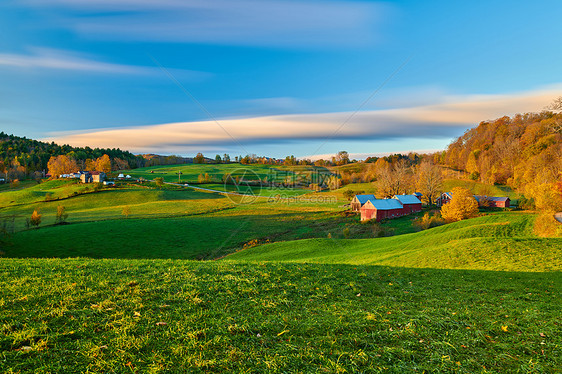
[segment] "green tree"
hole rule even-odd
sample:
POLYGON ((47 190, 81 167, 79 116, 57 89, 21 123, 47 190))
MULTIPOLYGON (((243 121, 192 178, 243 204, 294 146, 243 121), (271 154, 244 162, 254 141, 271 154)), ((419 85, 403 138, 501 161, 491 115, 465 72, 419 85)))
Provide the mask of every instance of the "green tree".
POLYGON ((218 164, 222 163, 222 159, 220 155, 217 154, 215 157, 215 162, 218 164))
POLYGON ((61 205, 60 204, 57 208, 56 219, 55 223, 57 224, 61 224, 65 223, 67 218, 68 218, 68 214, 65 207, 61 205))
POLYGON ((461 187, 452 188, 452 198, 450 202, 444 205, 441 209, 441 216, 447 221, 451 222, 458 221, 476 216, 478 212, 478 203, 472 194, 468 189, 461 187))

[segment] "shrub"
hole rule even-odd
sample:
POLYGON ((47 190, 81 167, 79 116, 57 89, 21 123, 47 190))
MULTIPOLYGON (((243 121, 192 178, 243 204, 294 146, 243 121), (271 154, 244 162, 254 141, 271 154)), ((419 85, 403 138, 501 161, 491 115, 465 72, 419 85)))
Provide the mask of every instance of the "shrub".
POLYGON ((37 227, 41 224, 42 216, 37 210, 34 210, 31 216, 30 220, 30 224, 33 226, 37 227))
POLYGON ((57 208, 57 210, 55 224, 61 224, 65 223, 68 216, 68 214, 65 207, 61 205, 60 204, 57 208))
POLYGON ((126 219, 129 217, 130 213, 131 213, 130 209, 131 208, 127 205, 123 207, 122 214, 126 219))
POLYGON ((157 187, 160 188, 164 185, 164 179, 161 177, 156 177, 158 178, 154 178, 154 181, 157 187))
POLYGON ((438 211, 431 215, 430 212, 426 212, 423 217, 419 218, 414 221, 414 225, 420 229, 421 230, 423 230, 438 226, 439 226, 445 223, 438 211))

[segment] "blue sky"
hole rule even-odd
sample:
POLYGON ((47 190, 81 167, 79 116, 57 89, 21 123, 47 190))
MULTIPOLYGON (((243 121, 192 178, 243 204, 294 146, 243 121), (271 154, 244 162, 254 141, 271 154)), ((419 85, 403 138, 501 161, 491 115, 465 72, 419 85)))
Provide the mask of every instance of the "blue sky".
POLYGON ((291 154, 318 158, 344 149, 360 158, 372 154, 443 149, 455 137, 484 120, 527 111, 539 111, 562 92, 562 52, 557 43, 562 33, 559 17, 562 5, 557 1, 525 2, 377 1, 207 0, 5 0, 0 5, 0 130, 17 135, 79 145, 118 147, 136 152, 191 155, 201 151, 207 155, 229 153, 233 155, 250 153, 279 157, 291 154))

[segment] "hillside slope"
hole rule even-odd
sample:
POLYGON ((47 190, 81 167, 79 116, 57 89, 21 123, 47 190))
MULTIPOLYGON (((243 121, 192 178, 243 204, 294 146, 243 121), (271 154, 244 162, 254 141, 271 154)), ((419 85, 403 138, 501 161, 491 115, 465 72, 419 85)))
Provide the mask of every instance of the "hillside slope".
POLYGON ((536 271, 551 271, 562 270, 562 238, 538 238, 531 234, 535 215, 522 213, 499 213, 447 225, 416 233, 385 238, 352 240, 314 239, 275 243, 240 251, 230 255, 225 259, 233 261, 277 261, 384 265, 423 268, 476 269, 487 270, 536 271))

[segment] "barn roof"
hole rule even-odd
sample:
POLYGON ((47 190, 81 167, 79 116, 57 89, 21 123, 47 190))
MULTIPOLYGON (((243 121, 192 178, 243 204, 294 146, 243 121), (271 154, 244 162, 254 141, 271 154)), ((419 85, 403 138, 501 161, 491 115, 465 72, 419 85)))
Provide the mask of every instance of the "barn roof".
POLYGON ((368 203, 372 205, 375 209, 380 210, 384 210, 401 209, 403 208, 402 204, 396 199, 378 199, 376 200, 369 200, 368 203))
POLYGON ((474 195, 474 196, 478 202, 479 201, 481 200, 479 199, 486 198, 491 201, 500 202, 505 202, 510 199, 508 198, 510 197, 492 197, 488 196, 474 195))
POLYGON ((357 195, 355 196, 362 206, 363 205, 368 201, 371 200, 376 200, 376 197, 372 194, 364 194, 362 195, 357 195))
POLYGON ((392 198, 399 200, 401 204, 419 204, 422 202, 414 195, 396 195, 392 198))

